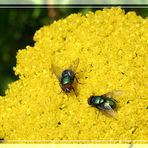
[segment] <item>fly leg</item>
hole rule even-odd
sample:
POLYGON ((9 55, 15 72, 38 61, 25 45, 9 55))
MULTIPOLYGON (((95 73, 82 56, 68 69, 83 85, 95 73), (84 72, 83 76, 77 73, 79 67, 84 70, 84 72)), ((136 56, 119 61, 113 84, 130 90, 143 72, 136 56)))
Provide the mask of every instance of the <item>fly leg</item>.
POLYGON ((77 94, 73 86, 72 88, 74 93, 77 98, 77 94))
POLYGON ((79 84, 83 84, 81 83, 80 83, 76 77, 75 78, 76 82, 79 84))

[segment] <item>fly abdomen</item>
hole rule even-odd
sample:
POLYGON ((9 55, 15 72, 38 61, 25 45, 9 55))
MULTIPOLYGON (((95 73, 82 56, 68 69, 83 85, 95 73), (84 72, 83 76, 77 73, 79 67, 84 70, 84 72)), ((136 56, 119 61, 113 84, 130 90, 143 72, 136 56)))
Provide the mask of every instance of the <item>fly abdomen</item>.
POLYGON ((108 103, 110 107, 111 106, 112 109, 115 109, 116 108, 116 104, 114 100, 111 98, 107 98, 106 101, 107 105, 108 103))
POLYGON ((116 103, 114 102, 115 101, 110 98, 104 98, 104 102, 97 106, 95 106, 99 109, 106 110, 115 109, 116 107, 116 103))
POLYGON ((66 77, 62 77, 61 80, 61 84, 63 85, 68 84, 72 84, 73 80, 72 82, 70 76, 64 76, 66 77))

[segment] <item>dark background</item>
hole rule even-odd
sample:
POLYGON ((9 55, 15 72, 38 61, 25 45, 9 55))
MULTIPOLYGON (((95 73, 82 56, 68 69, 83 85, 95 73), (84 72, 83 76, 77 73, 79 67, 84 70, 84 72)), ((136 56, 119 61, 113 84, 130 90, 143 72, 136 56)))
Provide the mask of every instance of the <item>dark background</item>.
MULTIPOLYGON (((32 45, 32 47, 34 43, 33 40, 33 36, 36 31, 37 30, 44 25, 50 24, 55 20, 57 20, 61 18, 65 18, 67 16, 72 13, 82 12, 84 14, 91 10, 92 11, 99 10, 96 8, 94 9, 90 7, 91 8, 0 8, 0 95, 3 96, 5 95, 5 89, 7 89, 9 83, 10 83, 18 79, 18 77, 14 75, 13 67, 16 65, 16 54, 18 50, 18 49, 22 49, 26 47, 26 45, 32 45)), ((137 15, 140 15, 145 18, 148 14, 148 9, 146 8, 129 8, 124 10, 127 12, 130 11, 136 11, 137 15)))

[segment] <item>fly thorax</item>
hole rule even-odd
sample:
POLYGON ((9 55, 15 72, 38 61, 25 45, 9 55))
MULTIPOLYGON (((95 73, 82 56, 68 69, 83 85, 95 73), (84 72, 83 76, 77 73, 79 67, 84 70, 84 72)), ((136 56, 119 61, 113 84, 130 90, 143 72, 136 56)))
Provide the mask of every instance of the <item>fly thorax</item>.
POLYGON ((63 71, 62 76, 63 77, 68 76, 72 79, 74 79, 75 74, 74 73, 72 70, 68 69, 67 69, 63 71))
POLYGON ((96 96, 92 98, 92 101, 94 105, 98 105, 104 102, 104 99, 103 98, 99 96, 96 96))

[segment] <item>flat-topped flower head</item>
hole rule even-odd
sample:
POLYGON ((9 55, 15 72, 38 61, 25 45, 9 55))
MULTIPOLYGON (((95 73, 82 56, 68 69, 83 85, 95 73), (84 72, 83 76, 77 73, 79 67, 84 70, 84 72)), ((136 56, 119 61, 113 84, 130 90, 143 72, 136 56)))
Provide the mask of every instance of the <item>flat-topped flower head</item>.
POLYGON ((5 141, 10 140, 97 140, 96 143, 100 140, 148 140, 148 126, 147 121, 148 117, 147 110, 148 95, 147 90, 147 77, 146 64, 148 48, 148 20, 136 15, 136 12, 129 12, 125 14, 124 10, 116 7, 111 9, 105 9, 94 12, 90 12, 86 15, 78 14, 73 14, 63 19, 59 20, 48 26, 44 26, 36 32, 34 38, 35 43, 34 47, 28 46, 24 49, 19 50, 17 56, 17 63, 14 69, 16 75, 19 75, 19 80, 9 85, 9 88, 6 92, 6 96, 0 98, 0 138, 5 141), (87 103, 87 99, 93 94, 101 95, 114 90, 123 90, 127 92, 117 98, 116 119, 107 117, 100 111, 87 103), (63 70, 70 64, 79 57, 79 64, 77 68, 76 75, 78 82, 76 86, 76 95, 72 92, 67 95, 62 89, 56 76, 53 74, 52 65, 55 65, 63 70))

